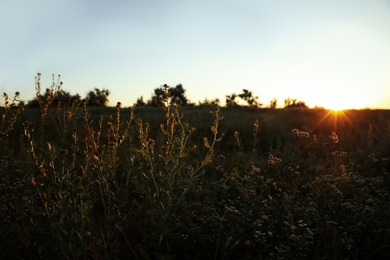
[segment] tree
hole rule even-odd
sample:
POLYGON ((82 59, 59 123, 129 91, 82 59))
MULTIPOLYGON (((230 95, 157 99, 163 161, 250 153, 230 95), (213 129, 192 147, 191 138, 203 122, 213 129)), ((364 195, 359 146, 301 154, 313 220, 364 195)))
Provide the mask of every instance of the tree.
POLYGON ((270 106, 268 106, 272 109, 275 109, 277 106, 277 99, 276 98, 272 98, 274 99, 270 100, 270 106))
POLYGON ((243 88, 243 93, 239 94, 238 96, 243 100, 247 102, 248 106, 252 107, 256 107, 261 106, 263 105, 257 102, 258 96, 253 96, 252 92, 248 90, 244 89, 243 88))
POLYGON ((177 84, 175 88, 170 88, 169 91, 171 94, 172 103, 175 103, 182 106, 187 105, 188 101, 186 97, 185 96, 185 89, 184 89, 182 84, 177 84))
POLYGON ((297 99, 294 99, 288 98, 284 100, 284 104, 285 104, 284 108, 308 108, 304 101, 297 101, 297 99))
POLYGON ((258 97, 253 96, 252 92, 248 90, 245 89, 244 88, 242 93, 238 95, 234 93, 226 96, 226 106, 237 106, 238 104, 236 100, 237 97, 244 101, 251 107, 257 107, 262 106, 262 104, 257 102, 258 97))
MULTIPOLYGON (((150 101, 148 101, 148 105, 154 106, 157 107, 161 107, 163 106, 163 102, 162 101, 165 97, 165 93, 164 88, 160 87, 161 88, 156 88, 154 91, 154 95, 150 101)), ((165 87, 167 87, 166 83, 164 86, 165 87)))
POLYGON ((234 93, 230 95, 227 95, 226 98, 226 106, 234 106, 238 105, 235 99, 236 99, 237 95, 234 93))
POLYGON ((108 102, 108 97, 110 93, 110 91, 105 89, 101 90, 97 88, 95 88, 94 91, 90 91, 87 95, 86 98, 87 102, 87 106, 106 106, 108 102))
POLYGON ((45 110, 49 107, 57 106, 59 105, 66 106, 70 106, 81 103, 81 101, 79 94, 73 95, 61 89, 61 87, 63 84, 60 80, 60 76, 59 74, 56 82, 55 80, 54 73, 52 76, 52 83, 50 88, 46 88, 45 92, 42 96, 41 91, 41 87, 40 80, 42 74, 38 73, 36 79, 36 97, 32 100, 28 101, 27 106, 31 108, 36 108, 40 107, 45 109, 45 110))
POLYGON ((141 98, 138 98, 135 104, 135 106, 140 107, 147 105, 146 104, 143 100, 143 96, 139 97, 141 98))
POLYGON ((175 88, 170 87, 166 84, 163 85, 163 86, 154 90, 155 95, 153 96, 151 101, 148 102, 149 105, 157 106, 161 106, 163 105, 162 100, 166 98, 166 94, 165 89, 167 89, 170 94, 171 102, 182 106, 187 105, 188 101, 188 100, 185 95, 185 89, 184 89, 182 84, 177 84, 175 88))
POLYGON ((199 101, 199 106, 208 106, 213 105, 213 106, 217 105, 219 106, 220 104, 220 100, 218 98, 211 100, 207 100, 209 99, 205 98, 204 101, 199 101))
POLYGON ((59 90, 53 100, 52 105, 52 106, 56 106, 60 105, 65 106, 72 106, 73 104, 77 104, 76 105, 81 103, 81 99, 79 95, 80 94, 72 95, 70 93, 63 90, 59 90))

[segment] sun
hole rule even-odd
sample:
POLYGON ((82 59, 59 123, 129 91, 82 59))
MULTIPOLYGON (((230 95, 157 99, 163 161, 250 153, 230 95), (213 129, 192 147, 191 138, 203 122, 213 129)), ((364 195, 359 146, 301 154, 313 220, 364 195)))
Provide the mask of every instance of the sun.
POLYGON ((326 92, 318 95, 308 96, 307 99, 312 101, 316 106, 321 107, 335 111, 339 111, 351 109, 360 109, 364 107, 366 102, 365 103, 364 99, 350 91, 341 90, 336 94, 326 92))
POLYGON ((324 124, 331 127, 333 129, 332 130, 336 131, 341 128, 345 127, 347 125, 352 125, 352 122, 349 117, 349 112, 351 111, 340 109, 341 110, 327 109, 323 115, 318 120, 314 128, 314 129, 324 124))
POLYGON ((327 105, 324 107, 331 110, 335 112, 340 112, 344 110, 357 109, 361 109, 363 106, 357 103, 351 102, 344 102, 346 101, 338 103, 336 102, 331 102, 327 105))
POLYGON ((331 105, 327 108, 330 110, 334 112, 335 113, 339 113, 345 110, 352 109, 356 109, 353 107, 347 106, 343 104, 333 104, 335 105, 331 105))
POLYGON ((353 92, 342 93, 346 91, 339 91, 338 95, 330 96, 324 100, 324 104, 323 106, 328 109, 330 109, 334 111, 339 111, 351 109, 360 109, 364 106, 364 102, 360 96, 356 95, 355 96, 353 92))

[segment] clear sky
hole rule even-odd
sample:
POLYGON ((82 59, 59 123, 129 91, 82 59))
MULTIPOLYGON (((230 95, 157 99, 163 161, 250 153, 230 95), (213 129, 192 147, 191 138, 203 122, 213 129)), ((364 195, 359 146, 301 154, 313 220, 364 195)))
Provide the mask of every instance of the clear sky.
POLYGON ((178 0, 104 0, 0 0, 0 91, 11 94, 19 90, 22 99, 31 100, 34 95, 34 78, 38 72, 42 73, 42 87, 50 86, 52 74, 61 74, 63 89, 74 94, 79 93, 83 98, 93 87, 110 89, 110 106, 119 101, 126 106, 130 106, 142 95, 146 100, 150 99, 154 89, 165 83, 172 86, 182 83, 190 100, 195 103, 200 100, 218 98, 224 103, 226 95, 241 92, 245 87, 259 97, 260 102, 267 105, 272 98, 277 98, 279 106, 283 105, 285 98, 289 97, 304 101, 311 107, 316 105, 334 109, 367 107, 374 108, 390 108, 390 0, 241 0, 198 0, 194 1, 178 0))

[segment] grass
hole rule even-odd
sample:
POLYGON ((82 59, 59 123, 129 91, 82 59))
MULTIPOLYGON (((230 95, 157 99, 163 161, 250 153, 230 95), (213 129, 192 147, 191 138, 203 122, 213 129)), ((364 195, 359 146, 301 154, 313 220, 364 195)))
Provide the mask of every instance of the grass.
POLYGON ((181 108, 170 103, 169 94, 162 108, 121 108, 120 103, 114 108, 92 108, 73 106, 51 108, 42 103, 40 109, 15 110, 9 101, 2 109, 0 169, 1 184, 0 189, 0 258, 50 259, 56 257, 70 259, 260 259, 381 259, 390 257, 390 197, 389 193, 390 111, 350 110, 337 117, 325 110, 303 109, 275 109, 223 108, 207 106, 181 108))

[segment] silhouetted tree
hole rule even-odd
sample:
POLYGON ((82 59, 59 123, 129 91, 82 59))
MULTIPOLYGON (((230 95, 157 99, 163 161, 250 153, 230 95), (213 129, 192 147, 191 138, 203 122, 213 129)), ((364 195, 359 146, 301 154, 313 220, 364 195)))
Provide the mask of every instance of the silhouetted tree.
POLYGON ((294 99, 288 98, 284 100, 284 108, 307 108, 307 106, 304 101, 297 101, 297 99, 294 99))
POLYGON ((63 105, 64 106, 70 106, 74 103, 79 104, 81 101, 79 94, 73 95, 73 97, 70 93, 63 90, 59 90, 57 93, 57 94, 52 103, 53 106, 63 105))
POLYGON ((243 100, 246 102, 247 102, 248 106, 254 107, 258 107, 263 105, 257 102, 258 96, 253 96, 252 92, 248 90, 244 89, 243 88, 243 93, 239 94, 238 96, 243 100))
POLYGON ((32 100, 28 101, 28 102, 27 106, 31 108, 38 108, 40 107, 40 103, 44 104, 47 103, 47 102, 50 96, 51 92, 52 91, 48 88, 47 87, 44 95, 37 93, 37 96, 32 100))
POLYGON ((42 96, 41 92, 40 79, 41 75, 42 74, 38 73, 36 79, 36 95, 34 99, 30 101, 28 101, 27 106, 31 108, 36 108, 40 107, 46 109, 50 107, 61 105, 64 106, 70 106, 76 103, 80 103, 80 96, 77 94, 72 96, 70 93, 65 91, 61 89, 62 84, 63 84, 60 80, 60 75, 58 75, 57 82, 55 80, 54 73, 53 76, 52 83, 50 88, 46 88, 45 92, 42 96))
POLYGON ((171 95, 172 103, 175 103, 182 106, 187 105, 188 101, 186 97, 185 96, 185 90, 182 85, 183 84, 179 84, 174 88, 169 88, 169 90, 167 91, 171 92, 171 95))
POLYGON ((227 95, 226 98, 226 106, 236 106, 238 105, 236 101, 236 99, 237 95, 234 93, 230 95, 227 95))
POLYGON ((25 107, 25 101, 21 100, 20 100, 18 104, 18 108, 22 108, 25 107))
POLYGON ((37 93, 37 96, 32 100, 28 102, 28 107, 33 108, 37 108, 41 106, 43 104, 47 104, 48 107, 59 104, 57 99, 57 104, 54 104, 54 100, 56 99, 58 94, 61 91, 59 90, 53 91, 53 89, 47 88, 46 87, 45 94, 43 95, 39 93, 37 93))
POLYGON ((182 85, 183 84, 179 84, 174 88, 170 87, 164 83, 163 87, 157 88, 154 91, 155 95, 153 96, 151 101, 148 102, 149 105, 157 106, 161 106, 163 105, 162 100, 166 98, 166 94, 165 89, 167 89, 170 94, 171 102, 180 105, 187 105, 188 101, 185 95, 185 90, 182 85))
POLYGON ((263 105, 257 102, 258 97, 253 96, 252 92, 248 90, 245 89, 244 88, 242 93, 238 95, 234 93, 226 96, 226 106, 237 106, 238 104, 236 100, 237 97, 241 98, 244 101, 251 107, 258 107, 263 105))
MULTIPOLYGON (((159 87, 161 88, 156 88, 154 91, 154 95, 150 101, 148 101, 148 105, 150 106, 161 107, 163 106, 163 102, 161 101, 165 98, 165 94, 166 95, 163 87, 159 87)), ((167 87, 167 85, 164 85, 164 87, 167 87)))
POLYGON ((95 88, 94 91, 90 91, 87 95, 86 98, 87 102, 87 106, 106 106, 108 102, 108 97, 110 93, 109 90, 104 90, 106 89, 101 90, 97 88, 95 88))
POLYGON ((268 106, 272 109, 275 109, 277 106, 277 99, 276 98, 272 98, 274 99, 270 100, 270 106, 268 106))
POLYGON ((207 100, 209 99, 205 98, 204 101, 199 101, 199 106, 217 105, 219 106, 220 104, 220 100, 218 98, 211 100, 207 100))
POLYGON ((138 98, 135 104, 135 106, 141 107, 146 105, 146 104, 143 100, 143 96, 139 97, 141 98, 138 98))

